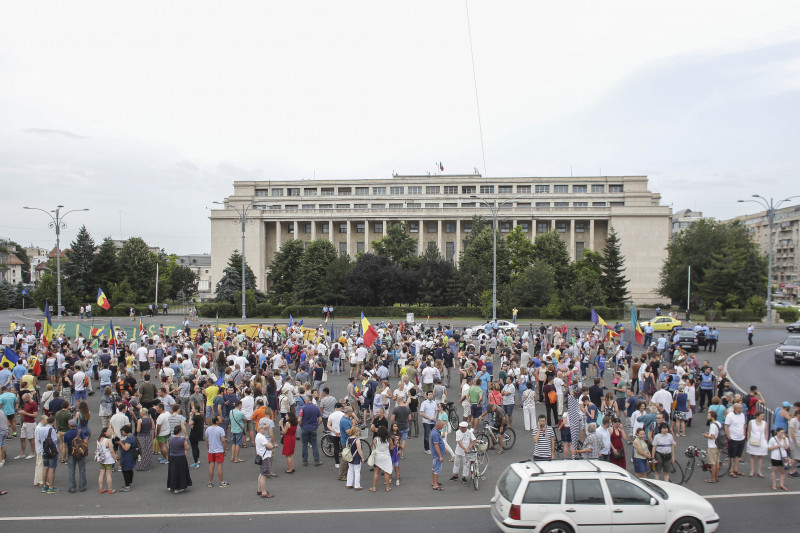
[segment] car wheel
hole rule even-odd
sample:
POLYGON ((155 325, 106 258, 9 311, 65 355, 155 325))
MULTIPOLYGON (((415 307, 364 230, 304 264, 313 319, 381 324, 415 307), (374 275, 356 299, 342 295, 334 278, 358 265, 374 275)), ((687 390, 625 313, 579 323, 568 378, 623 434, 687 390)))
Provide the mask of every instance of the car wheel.
POLYGON ((775 359, 775 363, 776 365, 780 365, 781 364, 781 360, 780 360, 776 358, 775 359))
POLYGON ((670 529, 670 533, 702 533, 703 529, 702 524, 696 519, 692 517, 682 517, 674 523, 670 529))
POLYGON ((554 522, 549 524, 542 529, 542 533, 574 533, 574 530, 567 524, 563 522, 554 522))

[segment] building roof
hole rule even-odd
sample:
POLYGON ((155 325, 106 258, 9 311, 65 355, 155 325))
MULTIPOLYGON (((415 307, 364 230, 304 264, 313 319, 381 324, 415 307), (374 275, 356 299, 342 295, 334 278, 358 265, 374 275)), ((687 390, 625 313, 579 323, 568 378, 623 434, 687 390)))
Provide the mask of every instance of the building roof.
MULTIPOLYGON (((55 258, 57 254, 56 252, 56 248, 54 247, 50 252, 47 257, 54 258, 55 258)), ((71 250, 67 249, 67 250, 62 249, 61 252, 61 258, 66 258, 66 252, 71 250)))
POLYGON ((8 265, 24 265, 25 263, 21 260, 14 254, 9 254, 8 259, 6 263, 8 265))

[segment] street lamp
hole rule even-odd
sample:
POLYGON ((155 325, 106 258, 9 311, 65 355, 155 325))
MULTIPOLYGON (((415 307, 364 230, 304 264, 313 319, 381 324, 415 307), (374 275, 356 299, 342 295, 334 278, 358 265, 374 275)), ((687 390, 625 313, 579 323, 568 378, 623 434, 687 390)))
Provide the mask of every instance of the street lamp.
POLYGON ((68 214, 78 211, 90 211, 87 208, 71 210, 61 214, 60 211, 64 206, 59 204, 56 209, 48 211, 40 208, 27 207, 23 206, 23 209, 40 211, 48 215, 52 219, 48 225, 51 229, 55 228, 56 236, 56 252, 57 274, 57 315, 60 319, 62 316, 61 302, 62 296, 60 262, 60 237, 61 229, 67 227, 63 220, 68 214))
POLYGON ((500 209, 507 204, 521 197, 522 196, 515 196, 515 197, 505 201, 498 205, 496 199, 491 204, 475 195, 471 195, 470 198, 480 200, 481 203, 491 210, 493 223, 493 272, 492 295, 492 322, 496 321, 497 317, 497 293, 497 259, 496 255, 497 249, 497 215, 500 209))
POLYGON ((239 217, 239 222, 241 226, 241 239, 242 237, 241 252, 242 302, 242 320, 246 320, 246 297, 245 254, 245 235, 246 225, 248 221, 248 214, 253 211, 255 207, 252 202, 243 204, 240 206, 233 205, 217 201, 211 202, 235 210, 239 217))
POLYGON ((785 203, 794 198, 800 197, 799 195, 788 197, 775 203, 773 198, 767 199, 760 195, 754 193, 753 200, 737 200, 741 203, 750 202, 759 204, 765 208, 767 217, 769 234, 768 255, 768 273, 767 296, 766 304, 767 308, 767 324, 772 325, 772 275, 773 253, 773 231, 775 210, 785 203))

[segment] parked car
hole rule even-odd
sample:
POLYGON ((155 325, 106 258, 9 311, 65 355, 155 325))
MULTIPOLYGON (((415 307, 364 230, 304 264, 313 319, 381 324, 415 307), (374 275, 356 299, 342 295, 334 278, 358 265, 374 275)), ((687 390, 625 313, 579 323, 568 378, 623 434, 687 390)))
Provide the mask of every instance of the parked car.
POLYGON ((774 355, 776 364, 780 364, 784 362, 800 362, 800 356, 797 355, 800 351, 800 336, 788 336, 775 350, 774 355))
POLYGON ((637 478, 622 468, 607 462, 590 460, 546 462, 525 462, 511 464, 499 478, 490 507, 492 517, 498 527, 506 533, 527 530, 539 533, 624 532, 714 533, 719 526, 720 518, 710 503, 703 497, 685 487, 668 482, 637 478))
POLYGON ((800 321, 797 321, 797 322, 790 324, 789 323, 786 327, 787 331, 791 333, 794 332, 800 332, 800 321))
MULTIPOLYGON (((504 320, 498 320, 497 322, 500 330, 511 330, 516 331, 518 328, 517 324, 504 320)), ((485 331, 487 324, 491 330, 492 322, 490 321, 480 325, 472 326, 472 329, 478 332, 485 331)))
POLYGON ((640 323, 640 326, 643 330, 647 325, 652 325, 655 331, 670 331, 682 325, 681 321, 668 316, 657 316, 651 320, 640 323))
MULTIPOLYGON (((699 347, 699 333, 687 328, 679 328, 675 331, 680 339, 676 342, 673 342, 673 347, 678 346, 687 351, 698 351, 699 347)), ((705 338, 703 334, 703 339, 705 343, 705 338)))

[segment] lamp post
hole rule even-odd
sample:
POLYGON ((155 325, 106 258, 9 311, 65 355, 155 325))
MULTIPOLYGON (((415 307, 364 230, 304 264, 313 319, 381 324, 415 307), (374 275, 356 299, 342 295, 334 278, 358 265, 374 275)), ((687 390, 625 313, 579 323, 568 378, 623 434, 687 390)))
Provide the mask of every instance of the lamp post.
POLYGON ((27 207, 23 206, 23 209, 41 211, 50 217, 51 221, 48 225, 51 229, 54 228, 56 233, 56 246, 57 280, 57 317, 62 318, 62 307, 61 303, 62 295, 61 281, 60 260, 60 237, 61 229, 67 227, 63 220, 68 214, 78 211, 90 211, 87 208, 71 210, 61 214, 60 211, 64 206, 59 204, 55 210, 48 211, 40 208, 27 207))
POLYGON ((521 197, 520 195, 498 204, 496 198, 491 204, 475 195, 471 195, 470 198, 477 199, 489 209, 492 213, 493 241, 493 271, 492 294, 492 322, 496 321, 497 317, 497 259, 496 255, 497 249, 497 216, 500 209, 507 204, 521 197))
POLYGON ((772 275, 773 253, 773 242, 774 238, 773 233, 775 210, 785 203, 794 198, 800 197, 800 195, 793 196, 782 199, 776 203, 772 197, 768 199, 755 193, 752 200, 738 200, 739 203, 751 202, 759 204, 765 208, 768 224, 769 237, 768 252, 768 273, 767 296, 766 302, 767 310, 767 324, 772 325, 772 275))
POLYGON ((246 268, 245 257, 245 235, 246 225, 248 221, 248 214, 255 209, 254 205, 251 203, 246 203, 238 206, 216 201, 213 201, 214 204, 222 205, 235 211, 239 216, 239 222, 241 226, 241 266, 242 288, 242 320, 246 320, 246 279, 245 272, 246 268))

